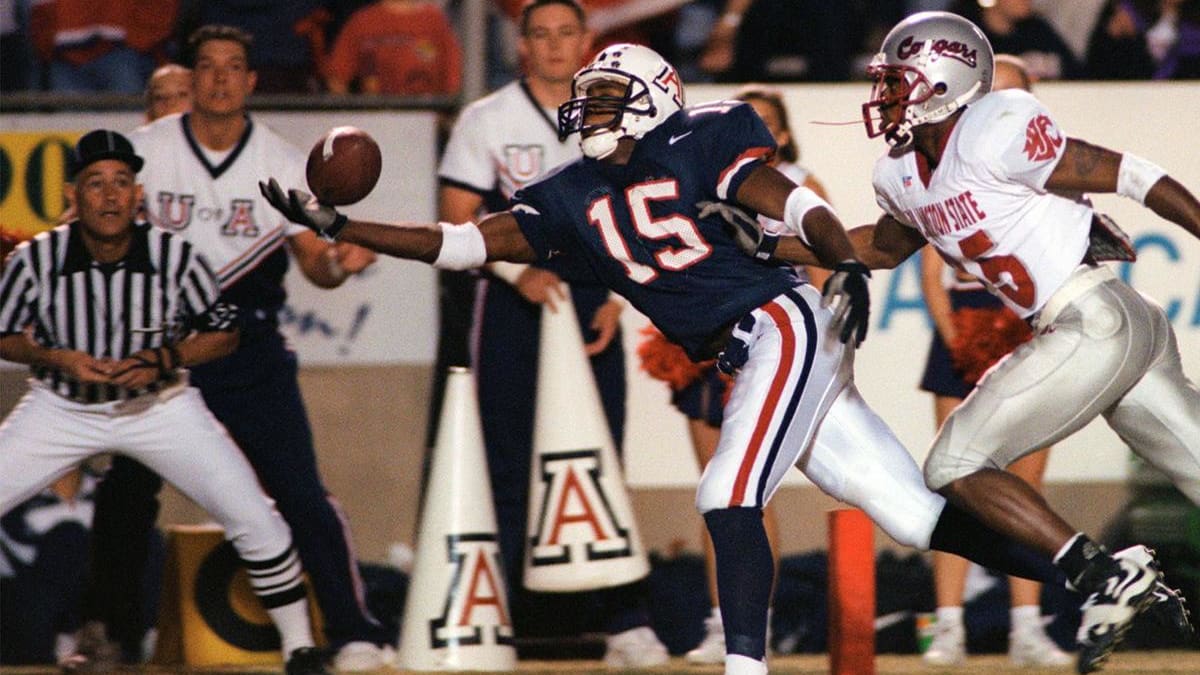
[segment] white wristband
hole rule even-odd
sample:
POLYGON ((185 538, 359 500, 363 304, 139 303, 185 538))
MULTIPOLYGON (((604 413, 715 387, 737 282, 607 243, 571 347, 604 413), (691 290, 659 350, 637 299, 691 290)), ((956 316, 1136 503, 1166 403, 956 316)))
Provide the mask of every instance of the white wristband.
POLYGON ((1156 182, 1166 175, 1166 171, 1157 165, 1145 159, 1129 153, 1124 153, 1122 158, 1118 173, 1116 193, 1132 199, 1144 205, 1146 195, 1156 182))
POLYGON ((462 270, 476 268, 483 265, 487 260, 486 246, 482 234, 476 224, 469 222, 458 225, 443 222, 439 223, 442 233, 442 243, 437 257, 433 263, 434 268, 450 270, 462 270))
POLYGON ((785 203, 783 223, 790 231, 798 236, 805 245, 811 245, 804 230, 802 222, 805 215, 814 208, 824 207, 832 211, 832 207, 822 198, 808 187, 799 186, 790 193, 785 203))

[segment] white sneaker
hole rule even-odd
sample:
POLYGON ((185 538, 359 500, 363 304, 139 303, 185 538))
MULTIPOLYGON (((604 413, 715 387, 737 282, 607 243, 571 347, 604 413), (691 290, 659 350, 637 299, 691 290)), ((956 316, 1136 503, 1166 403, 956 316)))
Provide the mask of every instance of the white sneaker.
POLYGON ((377 645, 373 643, 364 641, 355 641, 346 644, 339 649, 333 661, 333 668, 340 672, 363 672, 395 667, 396 655, 395 650, 389 645, 377 645))
POLYGON ((1062 667, 1071 664, 1074 660, 1072 656, 1060 649, 1048 635, 1040 624, 1020 626, 1009 633, 1008 658, 1013 665, 1025 667, 1062 667))
POLYGON ((1156 601, 1155 590, 1162 578, 1152 551, 1143 547, 1133 547, 1140 550, 1126 550, 1114 557, 1120 570, 1106 580, 1087 596, 1082 606, 1082 615, 1077 637, 1080 648, 1077 665, 1078 673, 1088 673, 1099 669, 1118 644, 1137 615, 1156 601))
POLYGON ((693 664, 720 664, 724 662, 726 653, 725 646, 725 638, 722 618, 718 615, 707 617, 704 621, 706 633, 702 641, 694 648, 688 651, 685 656, 686 661, 693 664))
POLYGON ((939 621, 934 622, 933 630, 934 634, 929 647, 922 656, 923 663, 934 666, 943 666, 962 665, 966 660, 965 635, 965 627, 961 622, 939 621))
POLYGON ((617 668, 645 668, 664 664, 669 661, 669 652, 649 626, 642 626, 606 637, 606 650, 603 660, 607 666, 617 668))

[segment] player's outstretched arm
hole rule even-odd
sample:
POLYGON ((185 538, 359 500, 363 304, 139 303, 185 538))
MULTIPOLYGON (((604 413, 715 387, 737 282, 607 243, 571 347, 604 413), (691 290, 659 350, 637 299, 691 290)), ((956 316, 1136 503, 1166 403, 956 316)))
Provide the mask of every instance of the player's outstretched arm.
POLYGON ((486 217, 479 224, 465 223, 461 225, 400 223, 388 224, 351 220, 332 206, 321 204, 305 192, 295 189, 285 192, 274 179, 259 183, 260 190, 266 199, 289 220, 307 227, 326 239, 349 242, 394 257, 426 262, 443 269, 470 269, 491 261, 532 262, 537 259, 536 253, 527 241, 511 213, 501 212, 486 217))
POLYGON ((1116 193, 1142 203, 1161 217, 1181 226, 1194 236, 1200 239, 1200 203, 1193 194, 1161 168, 1146 160, 1129 153, 1120 153, 1074 138, 1069 138, 1064 153, 1045 185, 1046 189, 1093 193, 1116 193))

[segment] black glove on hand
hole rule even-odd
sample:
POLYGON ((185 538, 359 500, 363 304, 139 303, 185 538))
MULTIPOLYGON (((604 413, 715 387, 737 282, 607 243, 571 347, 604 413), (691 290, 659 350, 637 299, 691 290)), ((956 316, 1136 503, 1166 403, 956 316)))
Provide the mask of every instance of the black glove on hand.
POLYGON ((295 188, 285 192, 273 177, 266 183, 259 181, 260 192, 268 201, 275 208, 291 221, 309 228, 328 241, 334 241, 349 218, 340 213, 332 206, 321 204, 314 196, 295 188))
POLYGON ((822 307, 834 306, 833 327, 835 331, 840 330, 840 342, 849 343, 851 336, 856 335, 854 346, 860 345, 865 339, 869 324, 869 309, 870 301, 867 280, 870 276, 870 270, 861 262, 854 260, 846 260, 837 264, 833 269, 834 273, 824 284, 822 307))
POLYGON ((744 210, 735 205, 718 201, 701 201, 695 205, 700 209, 698 217, 705 218, 716 214, 726 222, 738 245, 745 253, 759 260, 770 260, 778 245, 780 235, 764 231, 759 221, 744 210))

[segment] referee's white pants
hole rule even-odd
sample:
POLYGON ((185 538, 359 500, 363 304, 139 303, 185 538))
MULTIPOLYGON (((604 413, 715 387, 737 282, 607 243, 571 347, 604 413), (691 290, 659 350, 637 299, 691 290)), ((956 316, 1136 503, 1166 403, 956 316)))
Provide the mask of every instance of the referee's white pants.
POLYGON ((205 406, 198 389, 182 385, 127 401, 86 405, 63 398, 35 379, 30 389, 0 426, 0 515, 30 497, 83 460, 94 455, 111 452, 126 455, 146 465, 207 511, 225 530, 225 534, 244 560, 268 560, 291 548, 291 532, 262 490, 250 465, 226 431, 205 406))
POLYGON ((920 468, 887 425, 866 404, 853 384, 853 350, 845 348, 831 329, 832 311, 821 308, 821 293, 805 283, 752 312, 754 326, 748 333, 737 328, 734 335, 748 345, 748 358, 737 375, 725 413, 716 454, 704 470, 697 493, 697 507, 702 513, 721 508, 764 506, 774 494, 790 467, 795 466, 828 495, 862 509, 898 543, 925 549, 945 501, 926 487, 920 468))

